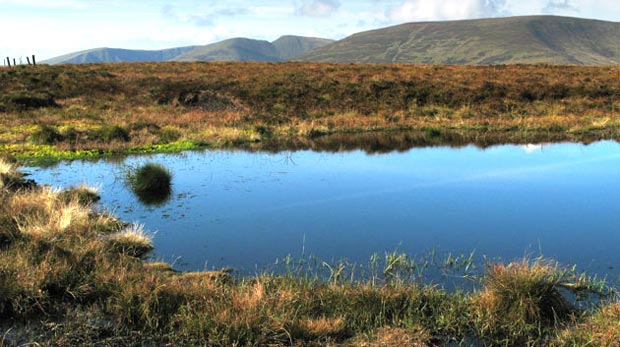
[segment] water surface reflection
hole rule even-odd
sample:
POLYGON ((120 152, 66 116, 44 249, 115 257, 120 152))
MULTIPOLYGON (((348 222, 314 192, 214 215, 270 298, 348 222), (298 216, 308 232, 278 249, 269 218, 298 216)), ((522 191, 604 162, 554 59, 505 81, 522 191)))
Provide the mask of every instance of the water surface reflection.
POLYGON ((432 147, 374 155, 358 151, 331 153, 304 151, 269 154, 234 151, 209 151, 127 158, 121 162, 72 162, 48 168, 26 168, 38 182, 66 187, 84 182, 101 186, 102 199, 100 205, 112 210, 124 220, 143 222, 148 230, 155 231, 156 257, 185 270, 227 266, 249 272, 263 269, 288 254, 299 255, 302 251, 327 260, 345 258, 358 263, 365 263, 373 253, 397 249, 411 253, 424 253, 434 249, 439 253, 471 253, 507 259, 540 254, 599 273, 615 276, 620 262, 618 222, 620 214, 620 146, 614 142, 600 142, 595 144, 507 145, 482 149, 470 146, 460 148, 432 147), (173 194, 168 202, 160 206, 145 206, 128 190, 120 178, 123 165, 135 166, 148 161, 160 163, 173 172, 173 194))

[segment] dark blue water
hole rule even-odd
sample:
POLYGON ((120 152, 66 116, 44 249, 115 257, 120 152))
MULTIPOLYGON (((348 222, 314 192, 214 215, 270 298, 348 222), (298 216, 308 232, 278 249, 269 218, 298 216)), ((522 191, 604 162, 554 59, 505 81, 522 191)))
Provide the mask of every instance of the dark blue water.
POLYGON ((620 145, 614 142, 601 142, 589 145, 565 144, 518 146, 498 146, 482 150, 475 147, 414 149, 403 153, 368 155, 362 152, 320 153, 309 151, 274 154, 222 151, 191 152, 182 154, 130 157, 120 162, 69 162, 50 168, 25 168, 38 182, 65 187, 85 183, 101 186, 101 207, 109 209, 124 220, 142 222, 148 230, 155 232, 155 258, 174 263, 177 268, 191 270, 227 266, 247 272, 263 269, 286 255, 312 255, 327 260, 344 259, 365 264, 373 253, 395 250, 417 255, 431 251, 454 254, 476 252, 477 257, 499 257, 506 260, 541 255, 597 273, 613 277, 620 273, 620 145), (173 172, 173 198, 160 207, 145 206, 125 187, 122 176, 125 168, 147 162, 161 163, 173 172))

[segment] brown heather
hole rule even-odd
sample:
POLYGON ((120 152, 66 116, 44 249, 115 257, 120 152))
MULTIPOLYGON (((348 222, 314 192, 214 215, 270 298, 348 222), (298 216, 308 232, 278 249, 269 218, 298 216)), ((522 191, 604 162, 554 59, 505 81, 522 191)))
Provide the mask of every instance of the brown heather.
POLYGON ((271 150, 305 148, 331 149, 366 146, 355 135, 371 133, 382 134, 407 131, 397 142, 381 139, 380 147, 474 143, 482 145, 511 142, 617 139, 620 108, 620 69, 616 67, 588 67, 533 65, 516 65, 483 67, 463 66, 331 64, 308 63, 141 63, 21 67, 12 69, 0 68, 0 143, 6 151, 19 155, 41 155, 43 146, 52 146, 56 151, 95 150, 106 153, 157 150, 157 145, 190 144, 194 146, 227 147, 271 150))

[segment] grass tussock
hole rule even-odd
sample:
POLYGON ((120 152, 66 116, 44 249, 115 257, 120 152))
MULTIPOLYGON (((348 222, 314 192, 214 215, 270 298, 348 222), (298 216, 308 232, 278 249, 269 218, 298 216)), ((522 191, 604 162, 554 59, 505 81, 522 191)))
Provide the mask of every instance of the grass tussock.
POLYGON ((17 170, 17 165, 14 163, 10 163, 8 160, 0 159, 0 175, 16 175, 18 171, 17 170))
POLYGON ((159 204, 168 200, 172 192, 172 173, 162 165, 154 163, 148 163, 139 167, 129 169, 126 175, 126 180, 128 185, 141 201, 147 204, 159 204))
POLYGON ((532 260, 525 259, 519 262, 514 262, 507 265, 499 264, 491 264, 486 272, 482 291, 472 299, 474 322, 480 336, 494 341, 499 340, 505 345, 516 346, 524 345, 540 336, 546 336, 549 331, 570 320, 576 312, 562 292, 563 283, 568 282, 567 272, 554 263, 540 259, 532 260))
POLYGON ((11 210, 22 212, 13 216, 17 222, 22 233, 34 236, 45 234, 59 234, 64 232, 71 228, 89 229, 91 219, 91 211, 76 200, 67 201, 61 197, 60 192, 46 187, 25 193, 13 196, 9 203, 11 210))
POLYGON ((151 235, 145 232, 143 225, 137 224, 133 224, 122 231, 109 235, 107 238, 108 243, 111 250, 131 256, 140 258, 144 257, 154 249, 151 235))
POLYGON ((23 173, 18 169, 17 164, 5 159, 0 158, 0 193, 6 191, 13 191, 17 190, 30 189, 34 187, 35 183, 31 180, 25 179, 23 173))
POLYGON ((101 199, 99 192, 99 188, 91 186, 84 184, 74 187, 72 187, 62 192, 63 199, 68 202, 74 200, 83 205, 91 205, 97 202, 101 199))
POLYGON ((415 267, 411 258, 395 253, 386 254, 385 261, 376 256, 370 264, 370 277, 350 277, 345 266, 331 265, 329 277, 292 271, 282 274, 261 274, 254 277, 238 277, 225 270, 219 271, 182 273, 174 270, 169 264, 145 262, 144 258, 153 248, 152 241, 140 225, 127 226, 111 217, 95 212, 90 204, 77 198, 68 199, 60 192, 43 186, 28 190, 7 191, 0 195, 0 318, 7 330, 14 332, 5 336, 5 344, 18 346, 34 340, 43 345, 136 345, 135 340, 154 345, 223 346, 395 346, 467 345, 470 341, 480 341, 489 346, 585 346, 589 344, 613 346, 618 337, 619 304, 599 304, 594 312, 573 306, 568 291, 582 290, 586 282, 554 263, 540 259, 490 265, 476 292, 447 291, 438 286, 423 284, 417 276, 407 276, 415 267))

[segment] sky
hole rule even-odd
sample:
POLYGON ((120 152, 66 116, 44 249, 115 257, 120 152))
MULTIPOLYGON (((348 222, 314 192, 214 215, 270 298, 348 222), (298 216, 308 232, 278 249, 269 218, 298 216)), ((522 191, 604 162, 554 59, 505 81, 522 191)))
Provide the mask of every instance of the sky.
POLYGON ((357 32, 409 22, 422 21, 436 21, 510 16, 550 14, 620 22, 620 7, 617 0, 359 0, 256 0, 251 2, 234 0, 186 0, 174 1, 150 0, 0 0, 0 57, 25 57, 34 54, 41 60, 76 51, 100 47, 139 49, 159 49, 192 45, 203 45, 235 37, 244 37, 272 41, 283 35, 297 35, 341 39, 357 32))

